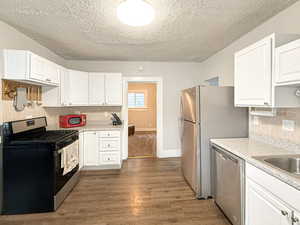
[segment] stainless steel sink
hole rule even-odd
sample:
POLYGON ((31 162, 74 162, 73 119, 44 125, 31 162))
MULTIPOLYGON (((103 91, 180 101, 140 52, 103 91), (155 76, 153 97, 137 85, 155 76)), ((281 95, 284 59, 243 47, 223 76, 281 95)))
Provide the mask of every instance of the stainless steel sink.
POLYGON ((257 157, 253 157, 255 158, 266 163, 270 164, 274 167, 276 167, 278 168, 294 175, 300 176, 300 155, 284 155, 282 156, 271 156, 257 157))

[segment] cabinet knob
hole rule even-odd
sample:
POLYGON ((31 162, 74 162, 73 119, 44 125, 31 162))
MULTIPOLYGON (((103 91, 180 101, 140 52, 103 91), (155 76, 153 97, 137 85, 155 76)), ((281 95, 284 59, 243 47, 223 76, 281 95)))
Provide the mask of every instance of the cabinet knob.
POLYGON ((264 102, 264 105, 268 105, 268 103, 266 102, 264 102))
POLYGON ((293 217, 292 220, 293 223, 298 223, 299 222, 299 218, 295 217, 293 217))
POLYGON ((284 216, 287 216, 288 214, 288 212, 284 210, 281 210, 281 214, 284 216))

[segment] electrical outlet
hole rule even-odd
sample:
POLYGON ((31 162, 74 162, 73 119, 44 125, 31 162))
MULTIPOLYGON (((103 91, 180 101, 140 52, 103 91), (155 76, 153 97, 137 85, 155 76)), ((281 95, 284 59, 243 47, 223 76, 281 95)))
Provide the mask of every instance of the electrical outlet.
POLYGON ((295 121, 291 120, 282 120, 282 129, 286 131, 294 131, 295 129, 295 121))
POLYGON ((255 116, 253 118, 253 124, 255 125, 259 125, 259 117, 255 116))

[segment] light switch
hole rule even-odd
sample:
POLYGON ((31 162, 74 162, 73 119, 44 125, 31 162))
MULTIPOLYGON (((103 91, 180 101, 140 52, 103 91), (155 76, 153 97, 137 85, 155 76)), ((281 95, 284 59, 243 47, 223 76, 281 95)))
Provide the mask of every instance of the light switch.
POLYGON ((295 121, 291 120, 282 120, 282 129, 286 131, 294 131, 295 129, 295 121))

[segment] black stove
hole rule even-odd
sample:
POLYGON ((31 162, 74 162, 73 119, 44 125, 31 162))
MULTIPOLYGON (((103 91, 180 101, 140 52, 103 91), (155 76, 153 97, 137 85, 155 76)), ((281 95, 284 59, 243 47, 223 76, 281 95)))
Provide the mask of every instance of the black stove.
POLYGON ((78 145, 78 131, 74 130, 46 130, 47 122, 46 117, 33 118, 35 119, 8 122, 3 124, 3 149, 1 153, 3 160, 3 166, 2 191, 0 199, 0 210, 1 214, 16 214, 45 212, 54 211, 62 202, 66 196, 75 185, 79 175, 79 164, 70 172, 64 175, 62 164, 62 153, 64 148, 72 144, 78 145))

